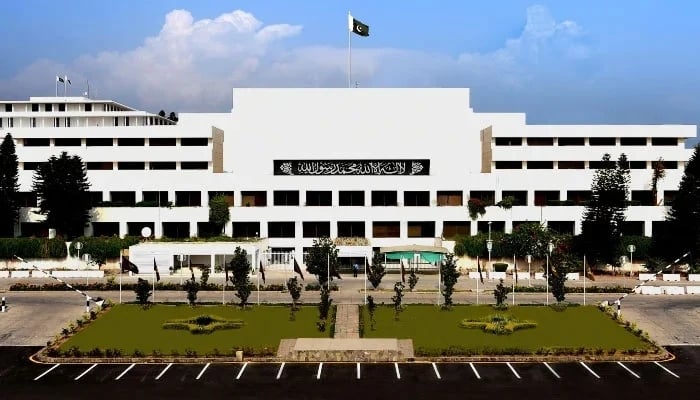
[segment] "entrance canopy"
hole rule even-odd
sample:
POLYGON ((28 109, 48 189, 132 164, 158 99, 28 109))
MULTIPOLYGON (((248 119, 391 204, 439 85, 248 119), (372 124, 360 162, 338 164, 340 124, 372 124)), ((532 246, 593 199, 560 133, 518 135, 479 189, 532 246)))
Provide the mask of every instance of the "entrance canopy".
POLYGON ((400 246, 384 247, 380 248, 380 253, 384 253, 388 260, 402 260, 400 259, 414 260, 415 255, 419 255, 421 262, 433 264, 439 263, 448 252, 446 248, 442 247, 418 245, 409 245, 407 246, 400 246))

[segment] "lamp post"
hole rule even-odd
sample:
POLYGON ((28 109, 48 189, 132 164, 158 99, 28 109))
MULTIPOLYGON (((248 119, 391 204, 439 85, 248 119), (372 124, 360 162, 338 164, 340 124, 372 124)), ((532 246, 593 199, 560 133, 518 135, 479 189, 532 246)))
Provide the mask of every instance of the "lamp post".
POLYGON ((548 250, 546 262, 546 303, 548 306, 548 300, 549 300, 548 296, 549 276, 549 259, 551 256, 552 250, 553 252, 554 245, 551 240, 550 240, 547 245, 547 250, 548 250))
POLYGON ((530 280, 531 274, 530 276, 531 271, 531 267, 532 255, 527 253, 526 258, 528 265, 528 286, 531 286, 531 282, 530 280))
POLYGON ((636 246, 632 244, 630 244, 627 249, 629 251, 630 255, 630 277, 632 276, 633 270, 633 253, 635 252, 636 248, 636 246))
POLYGON ((77 257, 80 262, 80 250, 82 249, 83 245, 80 241, 74 243, 74 246, 77 251, 77 257))
POLYGON ((491 238, 491 227, 492 221, 488 221, 488 234, 487 247, 488 255, 489 267, 492 268, 491 261, 491 253, 493 246, 493 242, 491 238))

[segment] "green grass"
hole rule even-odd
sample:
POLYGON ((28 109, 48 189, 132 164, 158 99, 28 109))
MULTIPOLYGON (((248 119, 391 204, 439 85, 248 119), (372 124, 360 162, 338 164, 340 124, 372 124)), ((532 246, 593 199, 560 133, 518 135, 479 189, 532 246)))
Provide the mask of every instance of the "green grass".
POLYGON ((318 312, 317 307, 303 307, 297 312, 295 321, 289 321, 289 306, 252 306, 245 310, 232 306, 199 306, 192 308, 187 305, 156 305, 146 310, 137 305, 117 305, 62 344, 59 350, 64 351, 74 346, 84 352, 96 347, 101 349, 114 348, 120 349, 124 355, 131 355, 136 349, 148 355, 156 350, 168 355, 174 350, 183 355, 186 349, 191 349, 202 355, 217 349, 222 353, 229 354, 233 348, 248 348, 277 350, 280 339, 303 337, 328 337, 330 332, 319 332, 316 327, 318 312), (185 330, 170 330, 161 328, 167 320, 192 318, 203 314, 212 314, 228 319, 242 319, 245 325, 239 329, 215 331, 209 334, 193 334, 185 330))
POLYGON ((547 307, 530 306, 520 307, 511 307, 506 311, 498 311, 490 306, 455 306, 451 311, 445 311, 430 305, 408 305, 400 315, 400 320, 395 322, 393 306, 377 307, 375 314, 376 325, 374 331, 370 329, 369 315, 364 307, 362 311, 365 324, 363 337, 378 338, 412 338, 417 354, 436 354, 449 347, 465 349, 470 353, 477 353, 486 349, 497 352, 509 349, 516 349, 522 352, 534 352, 543 348, 598 349, 623 351, 633 349, 650 349, 650 345, 621 326, 600 310, 592 306, 571 307, 559 312, 547 307), (476 329, 465 329, 460 327, 460 322, 465 319, 478 319, 501 312, 511 315, 520 320, 528 320, 538 324, 535 328, 516 331, 508 335, 496 335, 476 329))

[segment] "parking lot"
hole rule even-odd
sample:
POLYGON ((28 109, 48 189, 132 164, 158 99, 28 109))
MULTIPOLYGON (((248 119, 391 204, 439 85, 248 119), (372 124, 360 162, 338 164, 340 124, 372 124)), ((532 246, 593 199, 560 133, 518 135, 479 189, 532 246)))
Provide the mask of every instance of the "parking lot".
POLYGON ((243 398, 256 398, 269 395, 283 395, 287 397, 326 397, 343 398, 358 389, 364 393, 390 394, 392 390, 401 390, 405 396, 412 398, 441 393, 448 394, 460 392, 474 399, 496 393, 541 392, 568 398, 594 395, 604 398, 612 398, 628 391, 634 391, 635 398, 665 394, 690 394, 700 389, 700 347, 679 347, 670 349, 678 356, 675 360, 663 363, 639 362, 495 363, 275 363, 127 364, 35 364, 25 358, 33 349, 5 347, 1 351, 3 364, 0 368, 0 388, 10 389, 10 398, 53 397, 70 397, 93 394, 108 398, 127 395, 139 395, 146 392, 167 395, 234 393, 243 398))

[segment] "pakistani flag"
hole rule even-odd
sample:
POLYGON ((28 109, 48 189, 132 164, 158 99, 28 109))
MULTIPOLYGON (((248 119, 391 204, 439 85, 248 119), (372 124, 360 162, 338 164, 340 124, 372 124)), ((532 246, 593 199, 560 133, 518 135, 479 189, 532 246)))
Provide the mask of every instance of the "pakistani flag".
POLYGON ((64 78, 62 77, 56 76, 56 82, 65 83, 64 78))
POLYGON ((264 285, 265 282, 265 271, 263 265, 262 260, 260 260, 260 266, 259 268, 260 276, 262 279, 264 285))
POLYGON ((369 26, 361 22, 353 17, 349 13, 349 27, 350 31, 360 36, 367 37, 369 36, 369 26))

